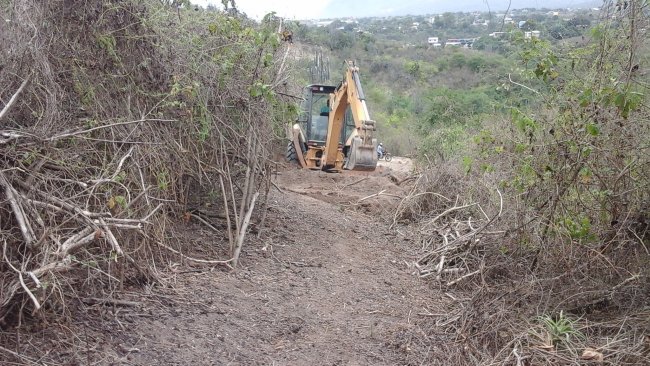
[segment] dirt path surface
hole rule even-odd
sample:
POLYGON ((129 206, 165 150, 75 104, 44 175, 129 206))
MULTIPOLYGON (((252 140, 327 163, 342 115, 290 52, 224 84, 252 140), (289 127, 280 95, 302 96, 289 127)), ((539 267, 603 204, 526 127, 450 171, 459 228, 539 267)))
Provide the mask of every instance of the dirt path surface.
MULTIPOLYGON (((407 265, 416 255, 417 245, 399 239, 390 232, 386 223, 375 216, 381 212, 387 214, 403 192, 394 182, 407 172, 404 161, 395 159, 393 163, 403 170, 393 169, 385 163, 374 173, 347 172, 342 174, 289 170, 280 173, 275 181, 282 192, 274 191, 266 224, 259 239, 252 233, 244 249, 241 268, 231 272, 215 269, 179 267, 175 273, 167 273, 166 287, 155 287, 144 294, 125 294, 127 299, 137 299, 136 305, 124 307, 90 306, 87 311, 96 318, 88 323, 91 333, 79 337, 79 348, 86 348, 73 358, 82 364, 91 359, 96 364, 155 365, 379 365, 408 364, 410 351, 417 334, 418 313, 431 311, 433 292, 413 274, 407 265), (382 191, 381 195, 368 197, 382 191)), ((187 232, 198 236, 198 241, 209 242, 210 234, 195 223, 187 232)))

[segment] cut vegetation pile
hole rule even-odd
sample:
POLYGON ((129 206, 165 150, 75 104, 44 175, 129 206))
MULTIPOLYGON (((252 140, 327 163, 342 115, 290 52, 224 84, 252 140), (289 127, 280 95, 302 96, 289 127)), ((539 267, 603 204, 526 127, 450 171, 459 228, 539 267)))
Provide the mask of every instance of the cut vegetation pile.
POLYGON ((165 1, 52 1, 17 0, 0 2, 0 158, 0 247, 0 328, 21 324, 23 316, 48 313, 65 314, 71 298, 108 298, 116 287, 156 281, 155 263, 194 248, 182 248, 171 224, 189 219, 210 222, 223 245, 206 249, 212 257, 207 263, 235 266, 253 211, 265 203, 269 182, 269 150, 274 137, 274 120, 290 119, 285 103, 275 97, 274 88, 283 87, 281 44, 276 34, 277 25, 267 21, 256 25, 230 9, 227 13, 175 7, 165 1))

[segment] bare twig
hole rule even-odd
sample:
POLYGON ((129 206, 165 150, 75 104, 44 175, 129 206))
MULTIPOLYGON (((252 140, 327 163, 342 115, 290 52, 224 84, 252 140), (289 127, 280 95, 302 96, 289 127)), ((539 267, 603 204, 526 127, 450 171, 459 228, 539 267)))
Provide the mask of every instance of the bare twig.
POLYGON ((183 258, 190 261, 198 263, 207 264, 221 265, 225 265, 230 268, 234 268, 230 264, 234 259, 224 260, 205 260, 193 258, 186 255, 177 250, 174 249, 158 241, 155 241, 156 244, 174 253, 179 255, 183 258))
POLYGON ((19 281, 21 286, 32 301, 34 305, 34 312, 37 312, 41 307, 39 302, 25 283, 22 275, 22 271, 13 266, 6 254, 6 249, 7 243, 4 239, 3 246, 3 257, 8 266, 17 273, 19 281))
POLYGON ((447 286, 451 286, 460 282, 465 279, 475 275, 481 272, 480 270, 476 270, 460 277, 452 281, 446 283, 447 286))
POLYGON ((23 81, 18 89, 12 96, 9 101, 0 112, 0 121, 2 120, 9 111, 14 104, 18 98, 18 97, 23 90, 29 82, 31 77, 31 75, 30 75, 23 81))
POLYGON ((202 223, 209 227, 211 229, 216 232, 220 232, 219 230, 206 220, 195 214, 190 214, 190 216, 198 220, 202 223))
POLYGON ((359 183, 368 179, 368 177, 365 177, 358 180, 348 184, 344 185, 341 189, 346 188, 359 183))
POLYGON ((116 238, 113 234, 109 227, 104 220, 105 219, 99 219, 99 222, 105 232, 107 241, 110 243, 114 251, 120 256, 124 254, 116 238))
POLYGON ((239 234, 237 239, 237 243, 233 255, 232 259, 233 267, 237 266, 239 255, 240 255, 243 243, 247 228, 249 224, 251 218, 255 203, 259 195, 259 192, 255 192, 251 201, 251 203, 241 225, 239 234))
POLYGON ((438 215, 429 222, 428 221, 428 225, 432 225, 433 224, 439 219, 443 217, 452 212, 475 206, 477 205, 477 203, 473 203, 471 204, 460 206, 455 206, 446 210, 440 214, 438 215))
POLYGON ((357 202, 361 202, 370 198, 379 196, 380 195, 385 192, 385 190, 381 190, 380 192, 373 194, 369 195, 358 200, 357 202))
POLYGON ((11 185, 7 179, 2 171, 0 171, 0 183, 4 188, 8 200, 9 200, 15 217, 26 244, 30 247, 35 239, 33 230, 30 225, 27 217, 22 207, 18 201, 18 196, 15 190, 11 185))
POLYGON ((519 86, 537 94, 539 94, 541 93, 527 86, 520 83, 518 83, 512 80, 511 75, 509 72, 508 77, 510 82, 515 85, 519 86))
POLYGON ((55 141, 66 138, 89 133, 97 130, 126 125, 154 122, 178 122, 174 119, 141 119, 134 121, 118 122, 105 125, 99 126, 84 130, 69 132, 57 135, 44 139, 46 141, 55 141))
POLYGON ((103 298, 82 298, 81 301, 87 304, 91 304, 92 305, 96 304, 101 305, 109 305, 128 306, 135 307, 143 305, 139 302, 124 300, 119 299, 103 298))

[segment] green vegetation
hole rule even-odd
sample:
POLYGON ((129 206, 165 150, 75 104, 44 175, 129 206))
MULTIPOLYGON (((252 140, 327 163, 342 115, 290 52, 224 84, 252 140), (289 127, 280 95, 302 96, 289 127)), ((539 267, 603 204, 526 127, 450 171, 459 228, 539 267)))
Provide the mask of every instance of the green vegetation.
MULTIPOLYGON (((577 12, 558 17, 546 10, 527 9, 514 11, 517 20, 524 19, 527 25, 519 29, 513 20, 504 22, 505 15, 486 14, 448 13, 435 16, 413 16, 382 19, 374 18, 351 20, 336 20, 322 27, 295 22, 287 24, 294 32, 296 40, 319 47, 329 53, 332 83, 336 83, 343 60, 352 58, 360 66, 366 92, 370 95, 369 104, 371 114, 379 124, 379 136, 396 154, 424 154, 447 157, 451 154, 459 154, 471 140, 471 136, 487 119, 508 114, 511 107, 527 106, 531 101, 528 93, 522 95, 511 79, 525 72, 516 59, 524 46, 524 31, 537 30, 555 46, 568 37, 585 34, 587 25, 594 21, 597 13, 582 14, 577 12), (427 43, 428 37, 438 37, 442 43, 449 38, 475 38, 473 49, 454 47, 433 47, 427 43), (505 33, 497 37, 488 36, 495 31, 505 33), (556 36, 548 29, 555 29, 556 36)), ((311 60, 305 59, 300 61, 305 69, 311 60)))
POLYGON ((547 339, 552 346, 556 347, 560 345, 570 345, 572 338, 583 339, 586 337, 577 329, 576 321, 569 318, 561 311, 557 317, 553 317, 548 315, 540 316, 537 320, 543 328, 547 335, 547 339))
MULTIPOLYGON (((624 324, 627 314, 647 311, 650 246, 650 144, 650 49, 648 1, 642 0, 627 2, 605 2, 601 10, 517 11, 497 17, 486 14, 442 14, 435 17, 408 17, 339 21, 318 28, 295 23, 294 27, 304 42, 322 46, 335 66, 345 59, 355 59, 361 70, 371 115, 378 123, 378 135, 390 152, 417 157, 424 169, 413 196, 402 202, 396 223, 427 222, 411 232, 427 232, 419 239, 434 246, 431 259, 425 255, 419 264, 440 269, 449 264, 450 251, 457 249, 444 234, 464 220, 456 218, 438 229, 438 237, 431 218, 478 202, 488 208, 463 219, 467 222, 490 217, 490 236, 471 236, 475 243, 459 246, 467 251, 453 259, 461 271, 479 274, 469 300, 456 309, 464 321, 459 326, 476 349, 494 349, 496 359, 526 343, 532 364, 555 364, 533 350, 539 346, 552 348, 568 361, 585 357, 580 350, 599 342, 597 357, 611 357, 612 364, 642 364, 632 349, 640 344, 630 334, 645 331, 646 323, 613 333, 596 314, 624 324), (531 313, 561 314, 537 318, 544 336, 523 335, 501 340, 500 326, 515 334, 525 328, 531 313), (442 44, 448 39, 473 38, 472 48, 428 45, 427 37, 438 37, 442 44), (607 354, 608 339, 618 339, 624 345, 607 354), (457 205, 439 208, 439 194, 457 205), (496 319, 507 319, 510 325, 498 324, 496 319), (481 319, 494 319, 494 323, 483 323, 481 319)), ((469 364, 494 363, 471 354, 464 361, 469 364)), ((333 84, 338 77, 332 66, 333 84)))

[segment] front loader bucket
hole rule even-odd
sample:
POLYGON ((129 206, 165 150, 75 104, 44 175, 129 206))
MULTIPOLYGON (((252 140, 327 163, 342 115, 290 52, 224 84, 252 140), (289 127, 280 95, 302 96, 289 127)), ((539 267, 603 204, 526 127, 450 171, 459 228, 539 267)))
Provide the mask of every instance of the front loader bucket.
POLYGON ((376 169, 378 157, 376 152, 377 144, 376 139, 372 139, 372 144, 363 144, 363 140, 358 136, 353 138, 350 148, 347 162, 344 167, 345 169, 352 170, 373 171, 376 169))

